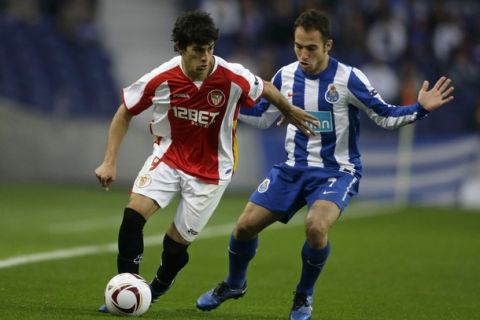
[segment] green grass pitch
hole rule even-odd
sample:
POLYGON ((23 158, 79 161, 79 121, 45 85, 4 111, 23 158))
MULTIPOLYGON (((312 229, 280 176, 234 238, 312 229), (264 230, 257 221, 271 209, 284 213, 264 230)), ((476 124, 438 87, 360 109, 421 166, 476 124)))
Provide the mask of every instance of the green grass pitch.
MULTIPOLYGON (((362 205, 354 202, 331 230, 332 253, 316 287, 313 320, 405 320, 461 320, 480 319, 480 213, 452 208, 398 208, 362 205)), ((0 319, 115 319, 110 315, 103 315, 96 311, 102 300, 105 284, 116 273, 114 248, 123 209, 128 197, 128 191, 117 187, 108 193, 97 187, 39 186, 0 186, 0 319), (72 252, 72 248, 89 249, 94 251, 55 260, 50 259, 53 251, 72 252), (46 253, 37 261, 20 260, 38 253, 46 253), (7 261, 14 263, 5 267, 7 261)), ((174 287, 141 318, 146 319, 261 319, 287 319, 300 268, 300 248, 304 240, 302 221, 304 211, 289 225, 278 225, 261 233, 258 253, 249 268, 248 291, 244 298, 227 302, 218 309, 210 312, 197 311, 194 303, 200 294, 214 286, 225 277, 227 270, 227 250, 229 231, 245 203, 247 195, 226 194, 203 235, 190 246, 190 262, 180 274, 174 287)), ((145 228, 147 243, 141 274, 149 281, 159 264, 161 249, 158 235, 165 231, 173 216, 173 205, 154 215, 145 228)))

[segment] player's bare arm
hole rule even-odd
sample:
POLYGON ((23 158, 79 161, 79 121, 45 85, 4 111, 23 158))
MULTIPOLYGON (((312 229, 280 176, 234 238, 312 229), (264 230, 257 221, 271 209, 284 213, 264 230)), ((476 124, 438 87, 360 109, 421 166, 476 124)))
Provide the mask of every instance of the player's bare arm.
POLYGON ((441 77, 429 91, 429 82, 424 80, 422 87, 419 92, 418 97, 418 102, 428 111, 432 111, 437 109, 454 99, 455 98, 451 95, 455 88, 451 84, 452 80, 445 77, 441 77))
POLYGON ((108 134, 107 144, 104 159, 100 166, 95 170, 95 174, 101 185, 108 191, 111 185, 116 178, 116 162, 119 148, 124 137, 128 130, 129 125, 133 115, 129 113, 123 103, 118 109, 111 122, 108 134))
POLYGON ((282 113, 286 120, 281 120, 281 123, 287 121, 294 125, 306 135, 309 136, 314 136, 315 134, 314 130, 307 125, 307 123, 311 123, 314 127, 318 127, 318 120, 313 116, 308 113, 302 109, 292 106, 288 101, 278 90, 271 82, 264 81, 264 90, 262 96, 279 109, 282 113))

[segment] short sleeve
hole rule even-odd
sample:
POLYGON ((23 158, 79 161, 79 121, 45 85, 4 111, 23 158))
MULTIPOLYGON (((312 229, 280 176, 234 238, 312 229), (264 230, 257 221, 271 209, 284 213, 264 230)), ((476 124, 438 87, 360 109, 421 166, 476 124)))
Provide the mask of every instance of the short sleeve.
POLYGON ((263 92, 264 87, 264 83, 262 79, 255 75, 242 65, 235 63, 229 63, 227 68, 230 72, 231 80, 238 85, 239 85, 242 91, 239 101, 241 105, 250 107, 254 106, 256 102, 261 96, 263 92))

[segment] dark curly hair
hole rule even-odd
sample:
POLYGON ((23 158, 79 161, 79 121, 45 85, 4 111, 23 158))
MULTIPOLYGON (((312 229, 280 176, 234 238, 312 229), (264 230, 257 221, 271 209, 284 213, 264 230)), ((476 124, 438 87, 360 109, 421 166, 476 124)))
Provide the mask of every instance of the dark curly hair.
POLYGON ((296 20, 294 24, 294 29, 295 31, 298 27, 302 27, 305 31, 318 30, 321 34, 324 39, 327 40, 331 39, 331 31, 329 18, 322 12, 318 10, 314 9, 309 9, 300 14, 300 16, 296 20))
POLYGON ((186 12, 178 17, 173 28, 171 39, 174 43, 174 47, 175 51, 184 50, 187 46, 192 44, 205 45, 217 40, 219 36, 219 30, 217 29, 213 20, 209 14, 200 10, 186 12))

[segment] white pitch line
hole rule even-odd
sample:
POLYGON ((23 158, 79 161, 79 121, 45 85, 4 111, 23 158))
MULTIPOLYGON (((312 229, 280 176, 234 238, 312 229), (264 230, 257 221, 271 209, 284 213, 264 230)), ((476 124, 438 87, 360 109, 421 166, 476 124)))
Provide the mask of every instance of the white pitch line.
MULTIPOLYGON (((77 247, 66 249, 57 250, 34 254, 22 255, 0 260, 0 269, 8 268, 28 264, 39 262, 72 258, 109 252, 117 252, 117 242, 107 243, 107 244, 77 247)), ((199 237, 200 239, 213 238, 219 236, 229 235, 233 228, 233 224, 225 224, 222 225, 206 228, 199 237)), ((144 245, 149 246, 162 245, 164 234, 153 235, 155 236, 144 237, 144 245)))
MULTIPOLYGON (((39 262, 64 259, 110 252, 117 252, 117 242, 107 243, 107 244, 84 246, 32 254, 16 256, 0 260, 0 269, 8 268, 23 265, 39 262)), ((205 239, 229 235, 233 229, 234 223, 229 223, 205 228, 200 235, 198 239, 205 239)), ((353 209, 351 215, 347 214, 341 219, 348 219, 361 218, 380 214, 381 213, 389 213, 393 209, 389 209, 374 207, 367 207, 359 211, 353 209)), ((150 246, 161 245, 163 241, 164 233, 144 238, 144 246, 150 246)), ((278 223, 271 226, 266 230, 278 229, 283 227, 292 227, 297 226, 303 223, 303 219, 298 215, 286 225, 278 223)))

